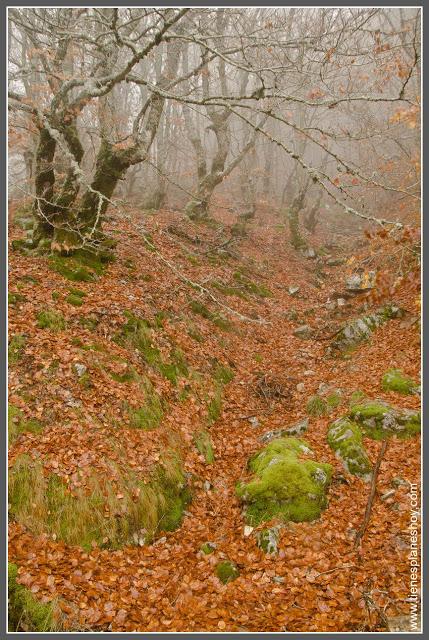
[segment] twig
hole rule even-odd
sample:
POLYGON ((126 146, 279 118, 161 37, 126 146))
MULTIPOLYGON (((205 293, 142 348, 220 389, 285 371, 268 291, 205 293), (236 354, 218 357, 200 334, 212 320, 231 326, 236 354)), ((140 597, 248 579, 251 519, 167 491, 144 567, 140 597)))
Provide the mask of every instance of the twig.
POLYGON ((363 536, 365 532, 370 519, 373 502, 375 496, 377 479, 378 474, 382 459, 386 451, 387 447, 387 440, 383 440, 372 474, 371 487, 365 512, 364 520, 360 529, 357 533, 355 539, 354 548, 358 547, 363 536))

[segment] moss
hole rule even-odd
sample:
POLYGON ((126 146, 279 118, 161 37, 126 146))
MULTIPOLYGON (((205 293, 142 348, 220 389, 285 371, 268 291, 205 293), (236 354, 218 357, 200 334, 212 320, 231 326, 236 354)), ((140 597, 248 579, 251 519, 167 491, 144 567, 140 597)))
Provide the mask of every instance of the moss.
POLYGON ((229 367, 221 364, 217 363, 214 369, 213 374, 215 381, 221 384, 227 384, 233 380, 235 374, 229 367))
POLYGON ((74 306, 78 306, 79 307, 83 305, 84 301, 81 296, 78 296, 70 293, 65 297, 66 302, 74 306))
POLYGON ((137 409, 130 410, 130 426, 133 428, 147 430, 153 430, 159 426, 164 414, 164 408, 162 399, 154 390, 149 380, 146 380, 144 384, 145 392, 145 401, 144 405, 137 409))
POLYGON ((233 273, 233 277, 241 286, 247 292, 252 294, 263 298, 268 297, 272 297, 272 292, 264 285, 253 282, 249 277, 239 270, 233 273))
POLYGON ((41 423, 35 419, 26 420, 21 410, 13 405, 8 403, 8 444, 10 445, 17 439, 19 435, 26 432, 39 433, 43 428, 41 423))
POLYGON ((27 456, 18 456, 9 472, 9 497, 10 515, 36 535, 43 533, 54 535, 67 544, 78 545, 90 550, 93 542, 111 548, 118 548, 125 544, 140 543, 142 530, 146 541, 150 539, 160 530, 175 530, 180 525, 185 508, 191 498, 179 458, 172 452, 164 452, 161 463, 154 467, 149 480, 144 482, 129 468, 116 469, 116 483, 112 482, 108 475, 94 473, 86 480, 86 488, 79 489, 72 494, 63 480, 56 475, 45 476, 41 462, 34 462, 27 456))
POLYGON ((372 467, 362 441, 362 434, 358 426, 353 422, 346 418, 340 418, 330 425, 327 436, 328 443, 335 452, 338 458, 342 461, 344 466, 348 472, 368 480, 370 478, 372 467))
POLYGON ((419 411, 415 411, 404 409, 401 410, 393 407, 388 404, 378 400, 369 400, 362 403, 353 405, 349 413, 350 418, 359 424, 367 436, 376 440, 381 440, 395 435, 405 439, 411 437, 420 433, 421 427, 421 415, 419 411))
POLYGON ((87 293, 84 291, 83 290, 71 287, 69 289, 70 294, 71 294, 78 297, 86 297, 87 293))
POLYGON ((103 252, 98 255, 84 249, 80 249, 74 252, 72 256, 54 255, 49 258, 49 267, 54 271, 69 280, 74 281, 91 282, 95 280, 104 273, 106 267, 103 252))
POLYGON ((285 521, 291 520, 297 522, 314 520, 320 516, 321 512, 326 506, 326 500, 325 493, 331 479, 332 470, 331 465, 310 460, 299 460, 302 453, 311 453, 306 442, 295 438, 280 438, 271 442, 263 449, 249 460, 249 467, 256 477, 248 483, 240 483, 237 487, 237 494, 246 505, 246 520, 253 526, 271 518, 277 517, 285 521))
POLYGON ((15 334, 10 340, 8 344, 8 364, 16 364, 22 357, 25 347, 26 341, 26 337, 22 334, 15 334))
POLYGON ((213 463, 215 458, 212 443, 209 434, 205 431, 200 431, 199 433, 195 434, 194 439, 195 445, 200 454, 204 456, 206 463, 211 464, 213 463))
POLYGON ((8 632, 24 631, 29 632, 52 632, 61 630, 61 626, 56 617, 53 603, 43 603, 37 600, 30 590, 17 582, 18 574, 18 568, 15 564, 8 562, 8 632))
POLYGON ((79 382, 80 386, 86 389, 93 387, 90 374, 86 372, 79 377, 79 382))
POLYGON ((279 530, 276 526, 268 529, 264 529, 258 532, 257 537, 257 543, 258 547, 264 551, 265 553, 274 554, 278 552, 279 530))
POLYGON ((217 281, 216 280, 211 283, 212 287, 213 287, 225 295, 232 296, 236 296, 241 298, 246 301, 248 298, 240 288, 224 284, 223 282, 217 281))
POLYGON ((66 329, 66 323, 61 313, 54 310, 48 310, 39 312, 37 315, 37 326, 42 329, 46 328, 55 331, 60 331, 66 329))
POLYGON ((363 391, 359 390, 355 390, 352 394, 350 398, 350 406, 361 403, 364 399, 365 399, 366 395, 363 391))
POLYGON ((240 574, 239 570, 236 564, 228 560, 220 562, 216 566, 216 574, 220 581, 224 584, 226 584, 238 578, 240 574))
POLYGON ((306 405, 306 410, 308 415, 316 417, 323 416, 327 415, 328 411, 328 405, 326 400, 317 395, 315 395, 310 397, 306 405))
POLYGON ((12 293, 8 292, 8 304, 10 305, 14 305, 20 302, 25 302, 27 298, 23 295, 19 293, 12 293))
POLYGON ((222 314, 212 312, 203 304, 199 301, 193 299, 190 303, 190 307, 193 312, 211 321, 217 326, 223 330, 228 331, 232 330, 232 325, 229 320, 225 318, 222 314))
POLYGON ((416 392, 418 387, 411 377, 405 375, 401 369, 390 369, 382 376, 382 387, 384 391, 393 391, 405 395, 410 395, 416 392))
POLYGON ((216 550, 216 546, 215 544, 210 542, 205 542, 200 548, 202 552, 206 555, 208 555, 212 553, 216 550))
POLYGON ((261 354, 257 353, 256 352, 253 356, 253 359, 258 363, 262 363, 263 361, 263 356, 261 354))
POLYGON ((215 388, 213 397, 209 401, 207 407, 207 416, 209 427, 213 424, 220 418, 222 411, 222 385, 217 384, 215 388))
POLYGON ((61 296, 60 292, 56 291, 53 291, 52 294, 52 298, 54 302, 58 301, 61 297, 61 296))

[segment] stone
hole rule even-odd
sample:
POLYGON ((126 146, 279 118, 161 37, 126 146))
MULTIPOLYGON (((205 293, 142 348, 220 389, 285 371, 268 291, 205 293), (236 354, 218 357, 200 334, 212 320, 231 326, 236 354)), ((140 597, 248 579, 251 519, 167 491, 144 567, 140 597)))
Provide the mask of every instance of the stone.
POLYGON ((357 425, 347 418, 340 418, 331 424, 328 429, 327 438, 328 443, 335 453, 337 458, 341 460, 345 469, 350 473, 359 477, 366 481, 371 480, 372 466, 363 444, 361 431, 357 425))
POLYGON ((305 371, 304 371, 303 375, 307 377, 310 376, 314 376, 315 374, 316 373, 312 370, 307 370, 305 371))
POLYGON ((301 393, 305 391, 305 384, 301 382, 302 383, 298 383, 296 389, 297 387, 297 391, 301 393))
POLYGON ((285 437, 286 436, 299 435, 305 432, 308 428, 309 423, 308 418, 304 418, 304 419, 288 427, 270 431, 262 435, 259 439, 264 444, 269 442, 277 438, 285 437))
POLYGON ((342 307, 346 305, 347 304, 345 299, 343 298, 338 298, 337 301, 337 305, 338 307, 342 307))
POLYGON ((254 527, 247 525, 245 525, 244 530, 244 535, 245 537, 249 537, 253 531, 254 529, 254 527))
POLYGON ((312 328, 308 325, 302 325, 298 327, 293 331, 293 335, 294 335, 303 339, 307 339, 311 337, 314 332, 312 328))
POLYGON ((208 541, 203 544, 200 549, 206 555, 208 555, 212 553, 216 550, 217 546, 215 543, 208 541))
POLYGON ((332 476, 332 468, 330 464, 300 458, 302 454, 310 455, 311 451, 305 441, 296 438, 286 437, 273 440, 259 452, 250 458, 248 466, 255 476, 248 483, 239 482, 236 488, 236 493, 245 506, 245 517, 248 524, 255 526, 276 517, 286 522, 290 521, 295 522, 311 521, 320 517, 322 511, 327 505, 326 491, 332 476))
POLYGON ((224 584, 226 584, 234 580, 239 577, 240 573, 238 568, 236 564, 231 561, 227 560, 221 562, 217 564, 216 569, 216 574, 220 581, 224 584))
POLYGON ((300 287, 298 286, 291 286, 288 288, 288 292, 292 297, 294 296, 300 291, 300 287))
POLYGON ((257 546, 267 554, 278 554, 279 531, 279 527, 273 527, 268 529, 264 529, 258 532, 257 537, 257 546))
POLYGON ((316 257, 316 253, 314 248, 312 247, 310 247, 303 252, 304 256, 308 259, 315 259, 316 257))
POLYGON ((375 284, 376 273, 373 271, 369 271, 371 272, 360 274, 354 274, 346 278, 346 286, 347 290, 352 291, 363 291, 374 288, 375 284))
POLYGON ((87 367, 83 364, 79 363, 74 363, 73 367, 78 377, 82 377, 85 373, 87 371, 87 367))
POLYGON ((251 416, 248 420, 251 425, 251 426, 255 428, 259 426, 260 423, 259 422, 258 418, 255 416, 251 416))
POLYGON ((420 433, 421 427, 421 412, 407 409, 398 409, 380 400, 368 400, 352 405, 349 416, 353 420, 362 428, 367 436, 376 440, 381 440, 395 435, 402 438, 408 438, 420 433))
POLYGON ((385 322, 391 319, 397 318, 402 316, 404 312, 392 303, 380 308, 375 312, 371 314, 357 318, 344 326, 337 334, 334 339, 329 348, 329 352, 339 352, 346 351, 353 348, 362 342, 368 340, 374 330, 385 322))

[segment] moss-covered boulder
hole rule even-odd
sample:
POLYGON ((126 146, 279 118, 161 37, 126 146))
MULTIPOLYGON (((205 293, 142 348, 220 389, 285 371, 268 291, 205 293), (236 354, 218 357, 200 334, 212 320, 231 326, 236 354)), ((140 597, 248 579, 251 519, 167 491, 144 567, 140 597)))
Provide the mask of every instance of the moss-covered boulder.
POLYGON ((52 604, 39 602, 30 590, 17 582, 18 574, 18 568, 15 564, 8 562, 8 631, 11 632, 23 631, 28 632, 45 632, 60 631, 61 628, 52 604))
POLYGON ((327 436, 328 443, 335 452, 337 457, 341 460, 346 470, 350 473, 360 477, 367 481, 371 478, 372 467, 362 441, 362 434, 360 428, 353 422, 347 418, 340 418, 330 425, 327 436))
POLYGON ((398 307, 392 304, 388 304, 371 314, 360 317, 347 324, 336 336, 329 348, 329 352, 334 354, 340 352, 351 350, 364 341, 368 340, 374 330, 388 320, 401 317, 404 312, 398 307))
POLYGON ((239 577, 240 573, 238 568, 236 564, 231 561, 227 560, 221 562, 217 564, 216 569, 216 574, 220 581, 224 584, 226 584, 234 580, 239 577))
POLYGON ((404 374, 402 370, 398 369, 390 369, 383 375, 381 384, 384 391, 393 391, 405 395, 410 395, 418 392, 418 386, 411 377, 404 374))
POLYGON ((353 405, 350 411, 350 418, 356 422, 364 431, 367 436, 376 440, 381 440, 395 435, 402 438, 407 438, 415 435, 421 431, 421 415, 419 411, 404 409, 398 409, 380 400, 369 400, 367 401, 353 405))
POLYGON ((273 528, 263 529, 257 533, 257 546, 266 553, 271 554, 278 554, 279 531, 279 527, 271 527, 273 528))
POLYGON ((248 483, 238 483, 237 494, 245 505, 246 520, 253 526, 277 516, 283 521, 310 521, 319 518, 322 510, 326 507, 326 490, 331 480, 332 468, 329 464, 300 459, 300 455, 312 453, 306 442, 295 438, 281 438, 273 441, 251 458, 248 465, 256 477, 248 483))

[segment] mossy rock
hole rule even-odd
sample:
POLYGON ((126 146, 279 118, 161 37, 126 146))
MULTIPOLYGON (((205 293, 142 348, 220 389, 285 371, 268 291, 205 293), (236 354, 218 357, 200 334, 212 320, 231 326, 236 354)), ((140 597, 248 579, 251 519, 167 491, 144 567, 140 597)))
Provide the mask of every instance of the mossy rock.
POLYGON ((338 391, 334 391, 326 396, 326 403, 328 408, 328 412, 332 412, 333 411, 341 405, 342 401, 342 396, 340 392, 338 391))
POLYGON ((52 270, 69 280, 79 282, 91 282, 95 280, 104 273, 106 266, 105 260, 99 256, 86 250, 81 249, 74 252, 71 256, 57 255, 50 256, 49 265, 52 270))
POLYGON ((46 328, 56 332, 66 329, 66 323, 61 313, 54 310, 48 310, 39 312, 37 315, 37 326, 42 329, 46 328))
POLYGON ((331 424, 328 430, 327 439, 329 444, 343 464, 346 470, 350 473, 360 477, 367 481, 371 478, 372 466, 363 444, 361 430, 356 424, 347 418, 340 418, 331 424))
POLYGON ((212 443, 209 434, 205 431, 201 431, 195 435, 194 438, 195 445, 200 454, 203 455, 207 464, 211 464, 214 462, 215 458, 212 443))
POLYGON ((366 394, 362 391, 360 390, 356 390, 351 394, 349 403, 351 407, 357 404, 360 404, 366 398, 366 394))
POLYGON ((209 542, 207 542, 203 544, 200 549, 206 555, 208 555, 212 553, 216 550, 217 546, 215 543, 209 542))
POLYGON ((28 632, 52 632, 61 630, 61 626, 57 617, 52 603, 43 603, 37 600, 30 590, 17 582, 18 574, 18 568, 15 564, 8 562, 8 631, 11 632, 23 631, 28 632))
POLYGON ((37 433, 41 432, 43 428, 42 424, 37 419, 31 419, 27 420, 20 409, 12 404, 8 404, 8 444, 11 445, 21 434, 26 432, 37 433))
POLYGON ((278 554, 279 531, 279 527, 272 527, 272 528, 260 530, 257 534, 257 546, 266 553, 271 554, 278 554))
POLYGON ((369 400, 352 406, 349 415, 364 431, 367 436, 376 440, 381 440, 393 436, 405 439, 417 435, 421 430, 421 415, 419 411, 404 409, 398 409, 380 400, 369 400))
POLYGON ((256 477, 248 483, 239 483, 236 490, 239 498, 244 502, 246 509, 246 520, 253 526, 275 517, 285 521, 311 521, 320 517, 322 511, 326 506, 326 490, 331 481, 332 471, 331 465, 310 460, 301 460, 300 455, 311 453, 306 442, 295 438, 281 438, 271 442, 263 449, 249 460, 249 467, 256 477))
POLYGON ((8 344, 8 364, 15 364, 21 360, 25 347, 26 342, 26 338, 24 334, 16 334, 12 336, 8 344))
POLYGON ((404 374, 402 370, 391 368, 382 376, 382 389, 385 391, 393 391, 405 395, 412 395, 418 391, 418 386, 411 377, 404 374))
POLYGON ((311 396, 307 402, 306 407, 307 414, 314 417, 318 417, 327 415, 329 411, 327 401, 323 398, 317 395, 313 395, 315 396, 311 396))
POLYGON ((240 574, 239 570, 236 564, 231 561, 227 560, 221 562, 216 565, 216 574, 220 581, 224 584, 226 584, 238 578, 240 574))
POLYGON ((393 304, 389 304, 378 309, 375 313, 360 317, 347 324, 336 336, 330 347, 331 353, 342 352, 348 352, 352 350, 361 343, 369 339, 373 331, 387 321, 392 319, 401 317, 404 313, 403 310, 393 304))

